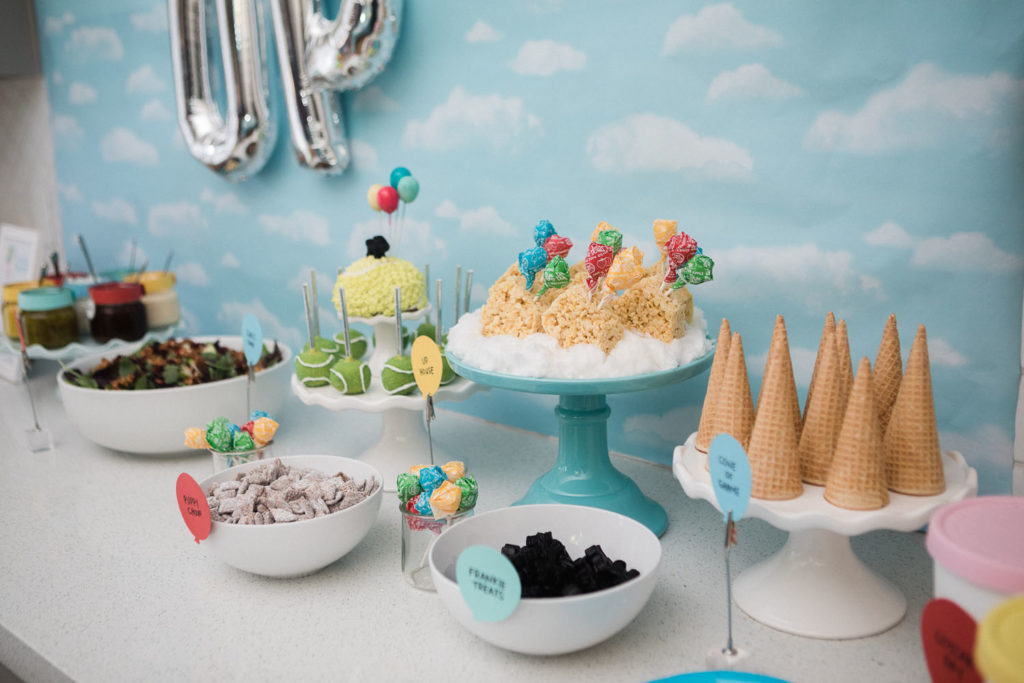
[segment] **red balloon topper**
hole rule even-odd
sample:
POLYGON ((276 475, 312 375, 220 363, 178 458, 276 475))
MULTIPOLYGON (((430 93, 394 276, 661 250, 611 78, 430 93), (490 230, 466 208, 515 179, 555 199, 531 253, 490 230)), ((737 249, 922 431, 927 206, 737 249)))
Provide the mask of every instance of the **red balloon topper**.
POLYGON ((197 544, 208 537, 211 529, 211 516, 209 506, 205 495, 196 480, 187 473, 183 473, 178 476, 176 487, 176 494, 180 511, 186 525, 194 537, 197 544))
POLYGON ((399 196, 396 189, 389 185, 381 187, 378 193, 377 198, 380 209, 388 214, 392 213, 397 209, 399 202, 399 196))
POLYGON ((976 628, 976 621, 954 602, 944 598, 939 598, 931 601, 926 605, 922 615, 921 630, 922 642, 926 663, 933 683, 981 683, 981 678, 974 666, 973 656, 976 628))

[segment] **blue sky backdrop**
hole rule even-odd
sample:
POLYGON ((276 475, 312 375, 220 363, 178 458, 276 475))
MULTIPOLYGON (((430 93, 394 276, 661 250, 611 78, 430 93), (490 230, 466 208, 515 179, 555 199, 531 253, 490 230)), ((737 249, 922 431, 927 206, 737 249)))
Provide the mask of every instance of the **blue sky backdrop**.
MULTIPOLYGON (((964 451, 988 493, 1008 492, 1020 359, 1024 245, 1022 194, 1024 102, 1024 4, 1017 2, 708 3, 529 0, 519 3, 407 1, 398 46, 389 67, 364 90, 344 96, 355 162, 343 176, 325 179, 297 166, 291 156, 272 40, 267 60, 279 141, 267 168, 246 183, 229 184, 190 157, 176 126, 165 3, 148 0, 37 0, 44 67, 49 86, 65 237, 82 232, 100 266, 126 265, 131 237, 137 237, 142 259, 158 266, 173 248, 184 312, 195 333, 235 333, 247 311, 260 317, 265 333, 297 346, 304 328, 299 286, 312 267, 329 280, 338 267, 363 254, 363 242, 379 225, 364 196, 370 183, 385 183, 392 166, 406 165, 421 182, 421 195, 407 210, 403 239, 394 251, 450 281, 457 263, 475 271, 474 308, 484 302, 488 286, 531 241, 533 224, 542 217, 582 245, 598 221, 608 221, 651 256, 653 218, 675 218, 716 260, 716 280, 693 291, 715 330, 724 315, 743 336, 755 396, 776 313, 786 316, 799 388, 804 395, 826 310, 848 320, 853 356, 874 358, 888 312, 896 312, 905 356, 919 322, 927 325, 942 445, 964 451)), ((612 398, 611 447, 662 462, 696 425, 707 375, 675 387, 612 398)), ((544 433, 554 430, 553 399, 493 391, 452 408, 544 433)), ((321 320, 334 319, 325 295, 321 320)))

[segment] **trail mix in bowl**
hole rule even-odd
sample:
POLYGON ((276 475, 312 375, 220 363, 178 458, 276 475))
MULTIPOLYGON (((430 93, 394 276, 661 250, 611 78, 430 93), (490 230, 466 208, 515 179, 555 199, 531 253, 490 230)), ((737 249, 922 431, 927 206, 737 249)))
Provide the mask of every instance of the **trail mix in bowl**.
MULTIPOLYGON (((79 387, 109 390, 140 390, 198 385, 247 374, 247 366, 243 351, 224 347, 217 341, 206 343, 186 339, 149 342, 130 355, 119 355, 102 361, 90 371, 66 370, 63 374, 64 380, 79 387)), ((274 365, 282 360, 282 352, 275 340, 272 351, 264 345, 260 360, 253 368, 256 372, 274 365)))

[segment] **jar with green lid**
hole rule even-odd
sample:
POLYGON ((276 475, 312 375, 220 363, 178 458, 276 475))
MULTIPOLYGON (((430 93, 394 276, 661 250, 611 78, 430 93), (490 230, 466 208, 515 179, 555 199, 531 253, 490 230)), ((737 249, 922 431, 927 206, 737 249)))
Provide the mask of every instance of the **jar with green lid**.
POLYGON ((13 283, 4 285, 2 289, 2 303, 3 331, 6 336, 14 341, 19 339, 17 326, 18 306, 18 294, 22 291, 29 289, 33 289, 39 286, 37 281, 29 281, 27 282, 13 283))
POLYGON ((48 349, 59 349, 78 340, 77 318, 73 307, 73 299, 70 290, 56 287, 43 287, 21 291, 18 295, 18 302, 26 346, 38 344, 48 349))

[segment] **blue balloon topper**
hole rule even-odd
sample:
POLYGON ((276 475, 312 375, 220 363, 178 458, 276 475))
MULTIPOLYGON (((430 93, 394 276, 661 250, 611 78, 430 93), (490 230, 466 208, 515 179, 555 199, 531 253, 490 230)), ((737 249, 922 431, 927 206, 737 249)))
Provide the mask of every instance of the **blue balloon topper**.
POLYGON ((402 202, 411 203, 417 198, 420 188, 419 183, 412 175, 403 177, 398 181, 396 189, 402 202))
POLYGON ((731 435, 720 433, 713 440, 710 446, 708 456, 709 470, 717 502, 727 520, 730 510, 734 521, 739 521, 743 516, 749 504, 752 486, 752 475, 748 459, 742 445, 731 435))
POLYGON ((263 336, 259 320, 251 313, 243 317, 241 334, 243 343, 243 351, 246 359, 249 365, 257 365, 262 354, 263 336))
POLYGON ((389 184, 397 191, 400 180, 404 177, 411 176, 411 172, 405 167, 400 166, 393 169, 390 175, 389 184))
POLYGON ((521 584, 518 574, 510 561, 498 551, 486 546, 477 545, 469 547, 460 554, 456 564, 456 579, 462 596, 476 621, 496 622, 506 619, 514 612, 521 598, 521 584))

